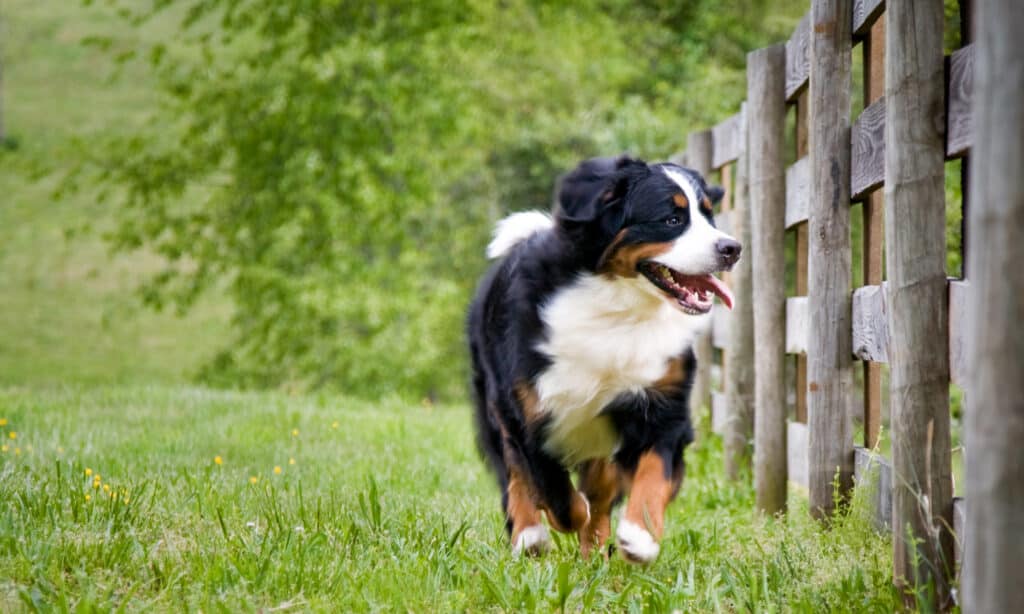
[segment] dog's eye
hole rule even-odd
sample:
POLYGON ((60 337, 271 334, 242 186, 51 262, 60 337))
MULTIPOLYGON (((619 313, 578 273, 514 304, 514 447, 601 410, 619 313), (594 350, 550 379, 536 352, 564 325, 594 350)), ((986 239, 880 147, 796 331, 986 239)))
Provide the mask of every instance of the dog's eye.
POLYGON ((669 218, 664 222, 669 226, 677 226, 682 224, 682 220, 677 215, 669 218))

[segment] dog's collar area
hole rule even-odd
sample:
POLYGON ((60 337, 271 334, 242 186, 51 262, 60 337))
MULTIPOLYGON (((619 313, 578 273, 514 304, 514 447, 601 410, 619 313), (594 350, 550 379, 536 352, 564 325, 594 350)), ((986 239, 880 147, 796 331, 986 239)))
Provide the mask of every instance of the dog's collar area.
POLYGON ((696 275, 687 275, 656 262, 650 260, 639 262, 637 269, 657 287, 674 299, 679 307, 685 312, 691 315, 701 315, 709 312, 713 303, 714 296, 718 296, 729 310, 733 305, 733 296, 727 285, 719 279, 710 274, 696 275))

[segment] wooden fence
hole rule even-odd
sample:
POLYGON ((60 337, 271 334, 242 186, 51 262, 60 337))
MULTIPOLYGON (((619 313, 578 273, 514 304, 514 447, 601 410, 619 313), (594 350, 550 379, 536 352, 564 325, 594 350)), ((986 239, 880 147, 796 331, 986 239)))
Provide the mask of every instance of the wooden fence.
MULTIPOLYGON (((950 381, 964 389, 966 402, 976 399, 968 381, 967 336, 970 281, 946 276, 945 162, 963 157, 963 212, 967 220, 968 162, 974 136, 971 115, 976 44, 969 44, 972 9, 966 0, 961 7, 963 47, 943 58, 943 3, 939 1, 893 3, 887 8, 881 0, 812 0, 810 9, 788 41, 748 55, 748 93, 738 113, 710 129, 690 134, 686 150, 674 159, 718 180, 727 188, 717 223, 744 243, 747 255, 729 277, 738 301, 734 312, 715 307, 711 334, 697 347, 700 367, 692 405, 711 407, 713 428, 725 438, 727 471, 734 477, 753 449, 757 507, 771 514, 785 509, 788 480, 806 489, 813 515, 825 519, 833 510, 835 480, 843 494, 872 475, 877 522, 894 534, 894 580, 935 581, 940 608, 950 605, 949 581, 959 573, 961 547, 965 541, 964 502, 953 497, 951 458, 950 381), (884 365, 888 365, 891 459, 876 453, 882 421, 884 365), (860 287, 853 288, 851 215, 861 216, 860 287), (863 91, 853 92, 853 60, 862 61, 863 91), (851 100, 856 94, 864 109, 851 121, 851 100), (794 243, 795 263, 785 264, 786 241, 794 243), (854 422, 863 424, 863 440, 854 442, 854 422)), ((1013 12, 1009 0, 1000 0, 996 11, 1013 12)), ((1003 104, 1020 107, 1022 98, 1007 98, 1003 104)))

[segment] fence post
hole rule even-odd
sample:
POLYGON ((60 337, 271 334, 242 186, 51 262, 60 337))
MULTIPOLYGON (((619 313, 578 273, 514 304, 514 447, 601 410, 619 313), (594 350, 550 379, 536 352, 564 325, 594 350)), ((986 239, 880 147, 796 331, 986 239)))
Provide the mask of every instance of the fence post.
POLYGON ((890 340, 890 393, 892 412, 894 578, 899 583, 921 584, 935 581, 939 607, 945 607, 948 593, 947 576, 952 569, 951 542, 952 511, 947 294, 945 269, 944 118, 943 4, 936 2, 898 2, 887 4, 885 95, 885 182, 886 256, 889 290, 887 305, 890 340))
POLYGON ((731 271, 731 285, 737 300, 729 321, 730 327, 725 373, 727 406, 729 414, 725 435, 726 471, 731 479, 737 478, 741 469, 750 467, 750 446, 753 433, 754 405, 754 358, 751 226, 749 180, 749 149, 747 143, 747 107, 745 103, 741 107, 739 137, 741 141, 741 151, 736 163, 735 185, 731 221, 731 234, 743 244, 746 254, 731 271))
MULTIPOLYGON (((691 413, 695 415, 706 406, 711 411, 710 395, 711 391, 710 376, 713 357, 710 328, 707 333, 698 337, 694 347, 697 363, 697 369, 690 398, 691 413)), ((712 134, 710 130, 689 133, 687 141, 687 147, 686 160, 689 166, 706 178, 712 169, 712 134)))
POLYGON ((852 7, 850 0, 813 0, 811 12, 811 54, 809 84, 810 114, 810 194, 808 272, 808 456, 809 504, 812 515, 821 518, 828 517, 834 509, 833 480, 838 475, 840 492, 845 494, 852 485, 853 451, 848 400, 852 385, 851 290, 850 207, 850 130, 852 7))
POLYGON ((785 228, 784 136, 785 114, 785 44, 778 44, 747 54, 747 155, 749 163, 750 218, 752 227, 751 246, 755 364, 754 420, 755 448, 754 476, 757 508, 770 515, 786 509, 787 463, 785 373, 785 228))
POLYGON ((969 228, 971 233, 967 263, 971 290, 967 330, 970 406, 966 416, 967 523, 963 586, 965 612, 1010 612, 1020 607, 1024 573, 1021 556, 1024 551, 1024 444, 1024 377, 1020 377, 1024 356, 1024 272, 1024 243, 1021 238, 1024 219, 1024 107, 1019 99, 1024 88, 1024 61, 1019 38, 1024 29, 1024 14, 1017 0, 989 0, 977 3, 974 110, 973 121, 974 133, 971 164, 969 228))

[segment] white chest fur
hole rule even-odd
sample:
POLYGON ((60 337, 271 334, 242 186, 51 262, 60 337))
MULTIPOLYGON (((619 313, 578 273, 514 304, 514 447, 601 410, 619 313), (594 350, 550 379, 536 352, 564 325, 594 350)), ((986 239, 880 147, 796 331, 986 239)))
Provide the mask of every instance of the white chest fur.
POLYGON ((672 307, 645 278, 606 278, 589 274, 555 296, 542 310, 542 318, 547 327, 548 339, 538 348, 552 359, 552 364, 536 382, 540 411, 550 415, 547 449, 569 463, 611 455, 620 443, 608 417, 601 416, 601 410, 620 393, 641 391, 664 375, 669 360, 680 355, 710 324, 709 316, 689 316, 672 307))

